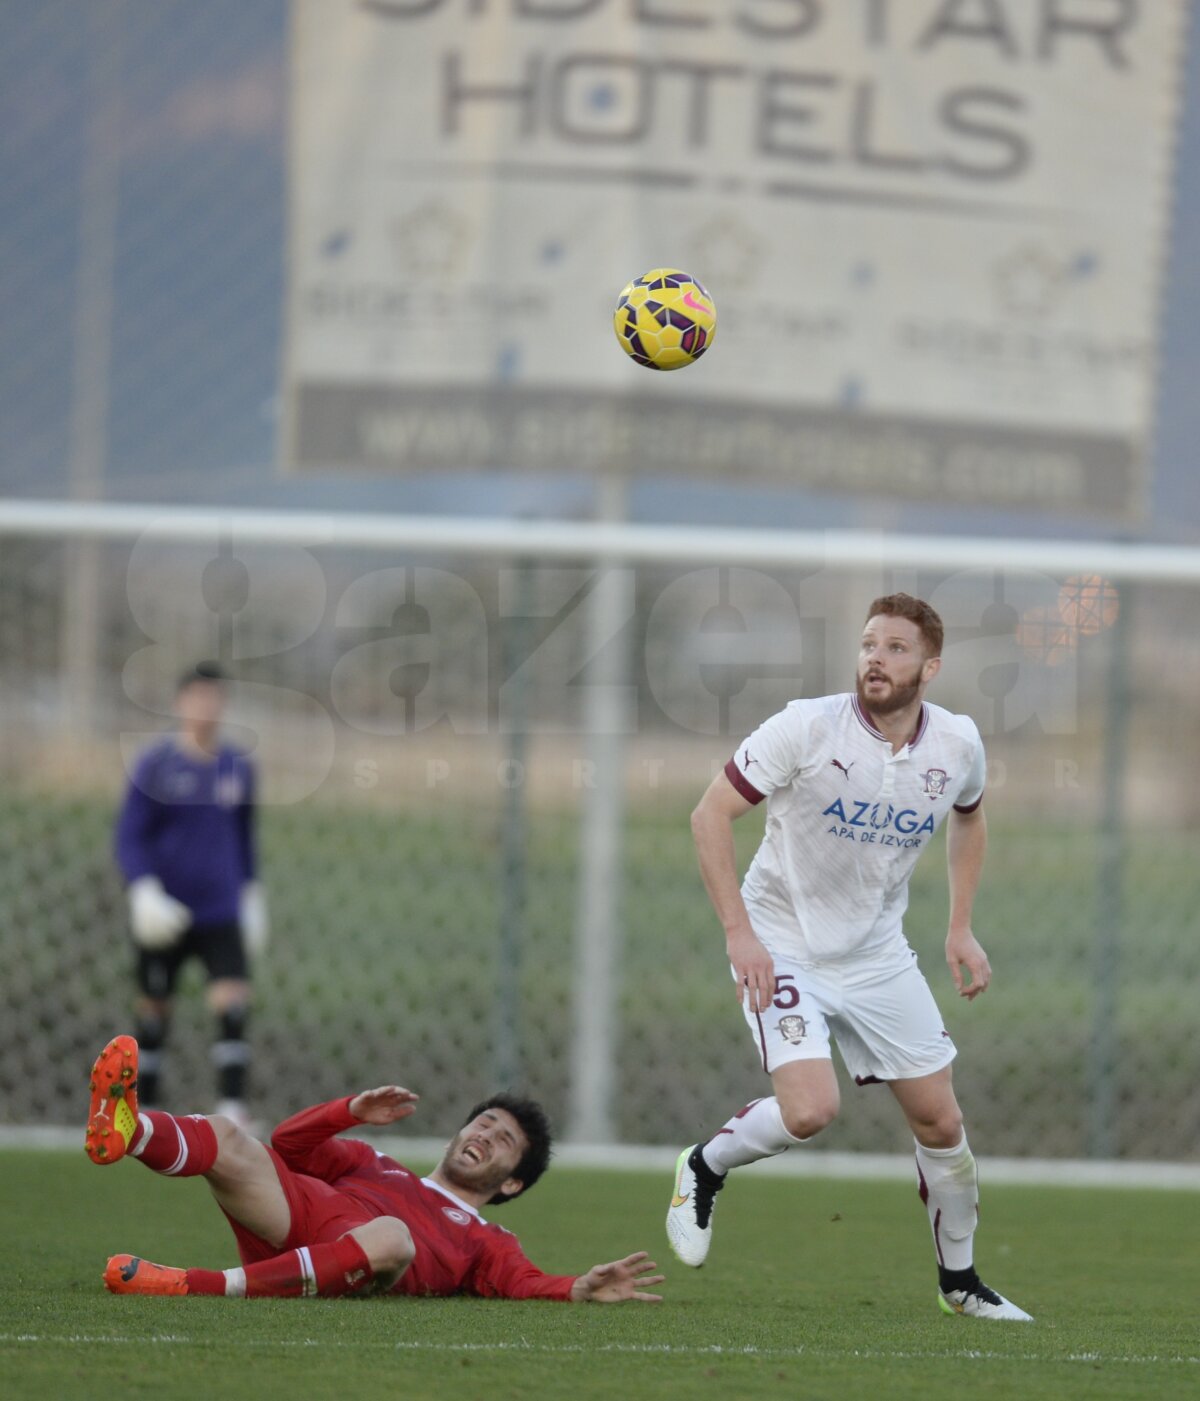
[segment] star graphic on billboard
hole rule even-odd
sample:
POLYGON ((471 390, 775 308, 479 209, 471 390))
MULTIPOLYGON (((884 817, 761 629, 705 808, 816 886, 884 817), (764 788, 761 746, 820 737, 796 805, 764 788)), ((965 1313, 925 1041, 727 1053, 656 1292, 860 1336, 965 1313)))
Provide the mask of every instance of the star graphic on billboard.
POLYGON ((762 259, 764 250, 762 241, 745 222, 732 214, 723 214, 709 220, 697 229, 692 239, 690 256, 696 268, 701 269, 707 285, 743 289, 752 283, 762 259))
POLYGON ((1018 249, 998 261, 994 267, 995 287, 1001 309, 1009 315, 1038 319, 1048 316, 1055 308, 1064 284, 1064 269, 1060 261, 1038 248, 1027 246, 1018 249))
POLYGON ((470 244, 472 232, 469 221, 458 211, 442 203, 430 202, 419 206, 406 215, 391 221, 389 232, 394 256, 399 269, 405 277, 432 278, 451 276, 459 270, 470 244))

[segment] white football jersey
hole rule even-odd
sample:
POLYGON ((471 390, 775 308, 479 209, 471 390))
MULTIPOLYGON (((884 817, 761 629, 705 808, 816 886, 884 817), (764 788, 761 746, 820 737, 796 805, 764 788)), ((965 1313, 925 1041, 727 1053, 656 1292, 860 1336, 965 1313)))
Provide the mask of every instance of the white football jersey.
POLYGON ((755 929, 771 950, 803 962, 819 963, 902 952, 906 949, 902 924, 911 870, 952 806, 963 813, 973 811, 982 799, 986 773, 982 741, 973 720, 925 702, 913 737, 897 754, 861 708, 854 693, 794 701, 755 730, 726 765, 726 777, 748 802, 767 801, 766 833, 741 888, 755 929))

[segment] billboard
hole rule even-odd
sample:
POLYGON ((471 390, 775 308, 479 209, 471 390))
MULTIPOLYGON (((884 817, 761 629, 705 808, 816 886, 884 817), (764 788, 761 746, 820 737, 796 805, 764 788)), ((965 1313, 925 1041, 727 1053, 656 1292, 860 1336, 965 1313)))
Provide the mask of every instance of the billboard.
POLYGON ((291 470, 589 469, 748 478, 907 498, 1137 517, 1142 509, 1154 383, 1156 320, 1186 0, 411 0, 293 0, 284 464, 291 470), (681 267, 705 283, 719 308, 716 344, 696 367, 661 376, 631 364, 612 338, 612 305, 628 279, 658 265, 681 267))

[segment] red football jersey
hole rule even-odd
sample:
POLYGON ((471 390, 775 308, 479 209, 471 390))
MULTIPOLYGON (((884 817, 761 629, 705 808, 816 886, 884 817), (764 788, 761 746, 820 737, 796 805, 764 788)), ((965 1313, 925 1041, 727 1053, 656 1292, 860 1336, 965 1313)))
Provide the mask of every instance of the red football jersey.
POLYGON ((360 1124, 349 1112, 350 1096, 301 1111, 278 1126, 272 1135, 272 1146, 291 1170, 320 1179, 374 1217, 393 1216, 405 1221, 416 1246, 416 1258, 391 1292, 422 1295, 449 1295, 465 1293, 486 1297, 568 1299, 575 1276, 546 1275, 526 1258, 514 1234, 483 1219, 476 1209, 434 1183, 422 1179, 363 1141, 333 1139, 333 1135, 360 1124))

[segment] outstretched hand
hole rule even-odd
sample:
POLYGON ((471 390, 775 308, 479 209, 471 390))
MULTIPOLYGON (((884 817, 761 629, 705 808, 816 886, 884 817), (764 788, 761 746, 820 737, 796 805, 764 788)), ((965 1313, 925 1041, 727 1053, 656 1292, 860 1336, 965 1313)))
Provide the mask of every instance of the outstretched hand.
POLYGON ((576 1279, 571 1290, 571 1300, 576 1302, 616 1303, 632 1300, 644 1302, 661 1302, 661 1295, 643 1292, 645 1287, 660 1285, 666 1276, 651 1273, 658 1268, 645 1252, 636 1252, 621 1260, 594 1266, 585 1274, 576 1279))
POLYGON ((377 1125, 387 1125, 409 1116, 414 1112, 419 1095, 402 1087, 391 1085, 362 1092, 351 1099, 348 1107, 351 1115, 361 1122, 377 1125))

